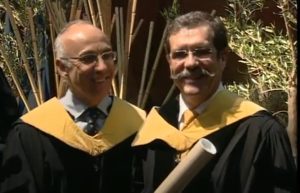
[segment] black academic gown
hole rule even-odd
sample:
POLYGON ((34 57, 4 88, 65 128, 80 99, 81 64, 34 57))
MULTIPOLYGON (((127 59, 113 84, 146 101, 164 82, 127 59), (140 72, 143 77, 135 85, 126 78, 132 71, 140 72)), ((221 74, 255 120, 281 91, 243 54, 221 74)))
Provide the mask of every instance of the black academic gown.
POLYGON ((150 115, 154 113, 151 111, 143 127, 139 132, 133 144, 138 147, 145 150, 145 187, 144 192, 153 192, 172 170, 176 165, 176 156, 179 151, 192 147, 194 140, 189 147, 189 140, 198 139, 204 137, 208 139, 214 143, 218 152, 213 158, 191 181, 183 191, 185 193, 285 193, 296 192, 296 171, 286 130, 267 112, 254 105, 249 102, 239 99, 225 91, 217 96, 207 108, 213 109, 210 113, 205 112, 203 117, 199 117, 194 121, 195 131, 184 133, 183 137, 177 129, 178 101, 173 101, 161 107, 157 112, 157 117, 150 115), (232 114, 232 120, 226 119, 224 115, 232 114), (248 110, 249 112, 242 115, 240 113, 248 110), (163 119, 159 121, 154 121, 158 117, 163 119), (196 132, 198 128, 203 131, 196 132), (151 125, 146 128, 147 123, 151 125), (152 118, 151 122, 147 121, 152 118), (209 132, 210 129, 215 131, 209 132), (192 135, 189 133, 197 133, 192 135))
POLYGON ((27 114, 21 117, 21 120, 17 122, 8 139, 8 143, 4 152, 4 158, 1 169, 0 188, 1 193, 7 192, 50 193, 127 193, 137 192, 134 189, 134 172, 133 168, 134 162, 133 150, 130 146, 134 135, 142 123, 145 115, 143 111, 132 105, 115 98, 109 114, 103 127, 97 135, 93 136, 89 136, 82 131, 72 120, 57 99, 53 99, 27 114), (120 113, 124 113, 131 117, 120 116, 120 113))
MULTIPOLYGON (((12 90, 8 82, 2 69, 1 67, 0 70, 0 145, 5 141, 7 134, 8 133, 12 123, 17 120, 17 119, 20 115, 16 98, 12 92, 12 90)), ((0 155, 1 153, 1 145, 0 148, 0 155)), ((0 161, 1 159, 1 154, 0 156, 0 161)))

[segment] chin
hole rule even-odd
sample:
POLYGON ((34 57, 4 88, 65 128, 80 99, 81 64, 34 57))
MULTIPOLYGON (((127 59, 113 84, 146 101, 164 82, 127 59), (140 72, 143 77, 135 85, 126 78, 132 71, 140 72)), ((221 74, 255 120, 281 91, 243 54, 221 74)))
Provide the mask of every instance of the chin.
POLYGON ((101 93, 105 92, 109 92, 111 85, 112 84, 96 84, 94 88, 92 89, 97 92, 103 92, 101 93))
POLYGON ((203 89, 196 87, 183 87, 185 88, 181 89, 181 92, 186 95, 198 95, 205 92, 205 89, 203 89))

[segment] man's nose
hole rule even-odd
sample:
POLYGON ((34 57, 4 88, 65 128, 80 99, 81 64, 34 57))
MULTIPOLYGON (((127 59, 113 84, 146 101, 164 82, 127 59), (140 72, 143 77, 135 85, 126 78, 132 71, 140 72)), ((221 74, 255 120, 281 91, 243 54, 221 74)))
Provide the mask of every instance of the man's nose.
POLYGON ((185 59, 185 67, 194 67, 198 65, 199 64, 199 60, 198 62, 197 57, 194 56, 193 53, 194 52, 188 51, 187 57, 185 59))
POLYGON ((95 67, 95 69, 100 70, 108 68, 107 67, 107 66, 106 62, 102 59, 101 55, 98 55, 95 67))

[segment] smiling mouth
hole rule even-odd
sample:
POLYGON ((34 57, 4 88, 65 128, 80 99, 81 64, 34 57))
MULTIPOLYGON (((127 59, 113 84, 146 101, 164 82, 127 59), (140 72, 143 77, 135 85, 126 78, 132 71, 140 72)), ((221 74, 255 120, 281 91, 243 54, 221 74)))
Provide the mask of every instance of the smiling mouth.
POLYGON ((95 79, 95 82, 98 83, 103 83, 111 79, 110 78, 108 75, 107 77, 100 79, 95 79))
POLYGON ((182 80, 189 83, 189 82, 193 82, 198 81, 206 77, 209 77, 205 75, 200 75, 202 76, 191 76, 182 78, 182 80))
POLYGON ((187 80, 199 80, 204 78, 211 77, 209 75, 205 74, 191 74, 189 75, 188 75, 184 77, 183 77, 180 79, 187 80))

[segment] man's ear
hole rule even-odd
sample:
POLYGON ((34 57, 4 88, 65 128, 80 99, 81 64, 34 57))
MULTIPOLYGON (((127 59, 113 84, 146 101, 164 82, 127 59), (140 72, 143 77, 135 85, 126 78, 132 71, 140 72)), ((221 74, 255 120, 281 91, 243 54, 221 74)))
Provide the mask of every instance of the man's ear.
POLYGON ((69 68, 70 67, 66 67, 68 66, 61 61, 62 60, 57 59, 55 62, 57 69, 58 74, 63 78, 66 78, 68 76, 69 68))

